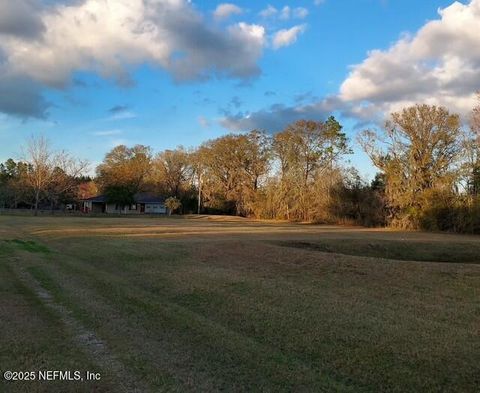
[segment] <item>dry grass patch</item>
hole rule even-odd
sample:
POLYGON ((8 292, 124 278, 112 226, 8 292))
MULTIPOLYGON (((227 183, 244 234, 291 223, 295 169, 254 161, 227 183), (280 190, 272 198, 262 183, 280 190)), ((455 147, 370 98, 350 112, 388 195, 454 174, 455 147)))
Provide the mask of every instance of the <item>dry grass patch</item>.
MULTIPOLYGON (((479 374, 480 265, 476 264, 474 256, 480 245, 479 238, 417 233, 401 233, 350 228, 281 224, 240 220, 208 222, 208 218, 192 219, 138 219, 22 218, 0 220, 0 230, 7 226, 16 230, 7 237, 32 242, 48 249, 49 253, 27 252, 22 243, 2 242, 8 249, 0 257, 0 262, 7 271, 15 263, 34 277, 57 303, 69 311, 72 317, 96 335, 134 376, 145 383, 147 391, 276 391, 375 392, 450 391, 477 392, 480 387, 479 374), (79 231, 64 237, 66 229, 79 231)), ((6 323, 9 330, 30 331, 29 314, 42 316, 45 312, 37 298, 37 305, 22 316, 13 313, 15 321, 6 323)), ((23 297, 9 286, 5 290, 12 302, 23 297)), ((61 357, 56 367, 82 361, 61 357)), ((75 345, 68 335, 61 338, 68 345, 75 345)), ((40 334, 47 343, 49 339, 48 330, 40 334)), ((19 355, 16 365, 24 362, 19 355)))

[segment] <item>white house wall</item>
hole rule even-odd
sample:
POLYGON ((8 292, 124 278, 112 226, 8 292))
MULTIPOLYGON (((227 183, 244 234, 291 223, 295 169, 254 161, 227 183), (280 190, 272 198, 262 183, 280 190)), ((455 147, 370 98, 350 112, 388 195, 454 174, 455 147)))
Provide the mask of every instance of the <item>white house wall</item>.
POLYGON ((145 213, 148 214, 166 214, 167 212, 165 205, 157 203, 158 204, 153 203, 155 204, 145 204, 145 213))
MULTIPOLYGON (((111 214, 124 214, 128 215, 135 214, 144 214, 140 210, 140 203, 136 204, 136 209, 132 210, 127 206, 125 209, 121 208, 116 208, 116 204, 112 204, 106 203, 106 213, 111 214)), ((151 204, 145 204, 145 214, 167 214, 167 210, 164 204, 157 203, 153 203, 151 204)))

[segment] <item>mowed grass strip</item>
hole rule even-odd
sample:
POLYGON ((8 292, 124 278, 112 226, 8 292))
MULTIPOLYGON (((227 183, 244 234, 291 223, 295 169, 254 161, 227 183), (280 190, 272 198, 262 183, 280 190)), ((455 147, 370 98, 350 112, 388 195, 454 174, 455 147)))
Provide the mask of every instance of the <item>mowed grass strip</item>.
MULTIPOLYGON (((0 346, 0 371, 34 372, 51 370, 72 371, 79 370, 82 374, 86 371, 97 372, 103 372, 81 349, 73 345, 72 338, 57 316, 46 307, 31 289, 22 282, 11 267, 3 253, 0 257, 0 329, 1 333, 0 346)), ((103 374, 105 379, 100 382, 93 381, 76 383, 64 381, 51 381, 39 383, 38 381, 6 381, 2 378, 0 385, 0 391, 9 392, 77 392, 82 391, 110 392, 114 390, 115 386, 107 375, 103 374)), ((18 259, 11 263, 19 263, 18 259)))
MULTIPOLYGON (((199 314, 248 338, 283 351, 294 359, 299 359, 324 375, 350 382, 358 390, 388 386, 393 379, 399 386, 417 388, 428 379, 431 385, 440 388, 458 378, 469 381, 468 373, 474 374, 476 366, 460 367, 462 375, 432 373, 432 369, 446 361, 457 362, 451 351, 457 351, 460 340, 473 360, 475 356, 474 318, 469 314, 464 315, 454 309, 457 302, 468 303, 475 299, 472 286, 468 285, 469 272, 404 263, 393 270, 377 263, 355 264, 355 258, 319 259, 316 253, 302 251, 286 256, 284 250, 257 242, 166 243, 157 241, 94 239, 81 241, 72 254, 80 255, 79 249, 95 250, 95 258, 85 255, 83 265, 89 270, 87 282, 103 281, 105 300, 121 295, 118 290, 129 293, 131 312, 144 312, 145 307, 167 314, 162 308, 169 304, 169 313, 180 314, 179 308, 171 305, 179 305, 193 312, 199 314), (456 279, 457 273, 467 278, 465 288, 456 279), (449 339, 453 333, 458 336, 456 342, 449 339), (133 296, 139 303, 131 302, 133 296)), ((201 352, 202 345, 210 341, 202 337, 196 348, 187 351, 201 352)), ((174 323, 167 331, 177 328, 176 335, 180 337, 180 324, 174 323)), ((186 333, 195 334, 195 324, 191 323, 186 333)), ((257 366, 262 375, 267 374, 261 366, 257 366)), ((247 369, 252 366, 237 359, 247 369)), ((244 383, 247 387, 251 378, 245 378, 244 383)), ((74 275, 80 277, 86 275, 84 271, 74 275)), ((211 359, 207 364, 217 366, 211 359)), ((210 328, 215 337, 218 332, 210 328)), ((212 352, 225 350, 227 346, 212 352)))
MULTIPOLYGON (((261 343, 253 337, 242 334, 198 312, 175 301, 177 296, 168 288, 161 289, 162 283, 157 287, 138 285, 100 269, 66 262, 64 266, 64 273, 74 270, 78 288, 84 288, 76 294, 86 294, 85 287, 95 290, 97 311, 92 319, 86 308, 77 310, 78 316, 96 328, 102 338, 106 337, 122 353, 125 362, 151 382, 155 388, 164 388, 165 381, 175 380, 178 391, 215 391, 231 390, 238 391, 264 390, 273 391, 290 391, 294 388, 321 391, 356 391, 349 387, 350 383, 343 383, 325 372, 320 373, 298 358, 261 343), (125 340, 125 335, 137 322, 135 336, 125 340), (155 380, 159 374, 164 377, 155 380)), ((68 289, 55 291, 64 297, 68 289)), ((67 279, 65 275, 60 281, 67 279)))
MULTIPOLYGON (((180 237, 175 241, 152 238, 108 237, 90 236, 59 238, 50 236, 34 240, 50 249, 50 254, 32 253, 36 259, 22 259, 21 265, 80 321, 94 331, 135 375, 145 381, 152 391, 393 391, 453 391, 474 392, 479 390, 479 367, 480 270, 477 265, 406 262, 369 258, 295 247, 284 247, 266 240, 212 238, 195 241, 188 237, 180 237)), ((172 220, 180 233, 189 220, 172 220)), ((301 241, 313 243, 310 235, 301 241)), ((463 244, 451 245, 461 251, 463 244)), ((364 235, 352 232, 350 238, 364 235)))

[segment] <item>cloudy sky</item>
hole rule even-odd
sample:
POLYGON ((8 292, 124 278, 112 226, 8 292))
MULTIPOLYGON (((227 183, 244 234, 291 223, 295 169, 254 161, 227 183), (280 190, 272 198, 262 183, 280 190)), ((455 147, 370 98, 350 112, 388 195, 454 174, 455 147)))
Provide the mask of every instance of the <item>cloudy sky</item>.
MULTIPOLYGON (((20 157, 22 143, 32 134, 44 134, 59 148, 63 148, 96 164, 116 144, 147 144, 158 150, 183 145, 189 147, 226 133, 261 129, 273 134, 290 122, 303 118, 322 120, 331 113, 340 118, 353 141, 359 128, 381 123, 388 113, 411 103, 422 102, 444 105, 464 115, 473 107, 475 91, 480 89, 480 0, 293 0, 287 1, 239 0, 234 2, 170 0, 0 0, 0 160, 20 157)), ((351 160, 366 175, 370 170, 367 159, 358 152, 351 160)))

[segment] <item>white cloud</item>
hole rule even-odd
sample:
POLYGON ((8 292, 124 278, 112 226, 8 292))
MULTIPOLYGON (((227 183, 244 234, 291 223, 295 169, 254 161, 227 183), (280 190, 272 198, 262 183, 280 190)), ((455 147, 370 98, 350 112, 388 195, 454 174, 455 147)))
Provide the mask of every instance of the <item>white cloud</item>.
MULTIPOLYGON (((125 85, 132 83, 129 71, 132 67, 146 63, 154 64, 165 69, 178 81, 205 79, 215 76, 245 79, 251 78, 261 73, 257 63, 262 54, 265 44, 265 31, 262 26, 244 23, 233 24, 224 28, 211 27, 203 16, 186 0, 85 0, 68 4, 59 4, 38 11, 39 23, 35 30, 30 31, 30 26, 15 22, 7 26, 0 21, 0 94, 6 89, 5 83, 12 80, 31 81, 36 86, 60 89, 70 86, 72 75, 77 71, 91 71, 125 85)), ((18 109, 19 103, 6 102, 10 97, 0 99, 0 112, 29 116, 45 116, 47 103, 41 100, 41 89, 28 88, 28 98, 37 101, 18 109)), ((35 0, 21 0, 29 4, 35 0)), ((15 10, 14 16, 20 14, 15 10)))
POLYGON ((213 14, 215 19, 219 20, 226 19, 233 15, 238 15, 242 13, 244 11, 240 7, 234 4, 230 3, 223 3, 218 5, 213 14))
POLYGON ((113 136, 122 134, 124 132, 121 130, 115 129, 113 130, 109 130, 92 132, 92 135, 97 136, 113 136))
POLYGON ((282 47, 289 46, 297 41, 299 35, 305 31, 307 25, 298 25, 288 29, 284 29, 280 30, 274 34, 272 41, 272 45, 274 49, 278 49, 282 47))
POLYGON ((293 10, 293 16, 294 18, 303 19, 307 17, 309 13, 308 9, 307 9, 303 7, 298 7, 293 10))
POLYGON ((290 19, 292 11, 290 7, 288 6, 284 6, 279 13, 279 18, 283 20, 286 20, 290 19))
POLYGON ((266 8, 261 11, 260 11, 259 15, 264 18, 268 18, 273 16, 277 14, 278 12, 278 10, 274 7, 272 5, 268 5, 266 8))
POLYGON ((480 89, 480 35, 477 30, 480 25, 480 0, 473 0, 468 4, 454 2, 451 6, 439 11, 440 19, 426 23, 416 34, 402 37, 388 49, 371 51, 362 63, 353 67, 348 77, 341 86, 340 95, 343 100, 349 102, 365 102, 382 112, 390 112, 410 103, 421 102, 446 106, 465 115, 471 109, 474 101, 474 91, 480 89))
POLYGON ((106 120, 113 121, 122 120, 126 120, 130 119, 137 118, 137 114, 131 111, 122 111, 117 113, 116 113, 107 118, 106 120))
MULTIPOLYGON (((235 114, 229 113, 220 121, 223 126, 232 130, 245 130, 261 128, 271 132, 281 129, 291 122, 303 118, 324 118, 328 114, 339 112, 345 117, 356 119, 358 127, 373 123, 380 125, 391 112, 416 103, 424 103, 444 106, 467 117, 475 104, 475 92, 480 90, 480 35, 477 30, 480 25, 480 0, 473 0, 466 4, 456 2, 439 12, 439 19, 428 22, 415 34, 404 35, 386 50, 372 50, 361 64, 353 66, 349 75, 342 84, 338 94, 307 105, 301 103, 296 105, 287 106, 279 104, 249 113, 239 112, 235 114)), ((281 42, 288 42, 289 34, 279 35, 277 45, 281 42)))
POLYGON ((303 19, 307 17, 309 13, 308 9, 301 7, 292 8, 289 6, 285 6, 282 8, 280 10, 269 4, 266 8, 260 11, 259 15, 264 18, 270 18, 275 17, 281 20, 288 20, 292 18, 303 19))
POLYGON ((323 120, 335 111, 339 104, 337 97, 328 97, 324 99, 312 104, 293 106, 287 106, 280 104, 274 104, 268 108, 253 112, 240 112, 236 114, 226 113, 224 117, 220 120, 220 124, 227 129, 234 131, 247 131, 255 129, 263 130, 270 133, 274 133, 282 130, 288 124, 301 119, 323 120))
POLYGON ((314 0, 314 4, 315 6, 319 6, 325 3, 326 0, 314 0))

